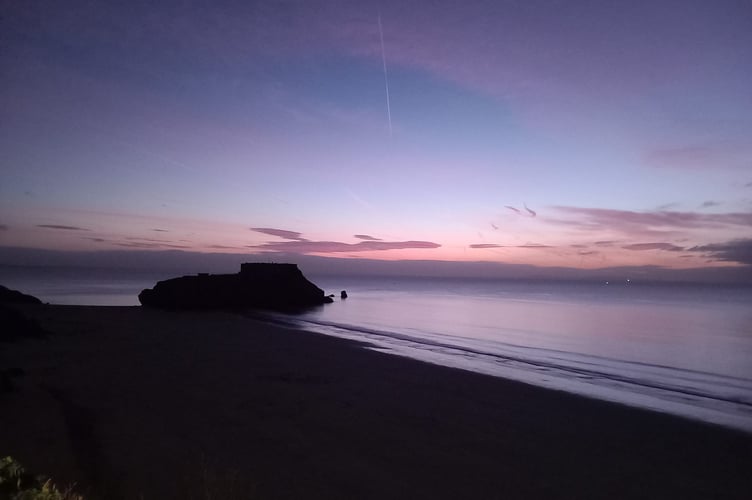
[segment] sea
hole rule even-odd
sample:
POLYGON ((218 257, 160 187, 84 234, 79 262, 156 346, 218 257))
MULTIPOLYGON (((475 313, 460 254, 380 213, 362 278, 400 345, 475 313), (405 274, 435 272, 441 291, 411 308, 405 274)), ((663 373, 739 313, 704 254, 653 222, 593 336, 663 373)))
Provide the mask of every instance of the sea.
MULTIPOLYGON (((334 297, 334 302, 299 314, 264 313, 267 320, 337 337, 361 341, 374 350, 540 386, 667 413, 752 432, 752 287, 623 281, 579 282, 371 276, 312 276, 308 278, 334 297), (340 290, 347 290, 348 298, 340 299, 340 290)), ((0 266, 0 284, 31 294, 52 304, 138 306, 137 294, 175 273, 63 268, 24 268, 0 266)))

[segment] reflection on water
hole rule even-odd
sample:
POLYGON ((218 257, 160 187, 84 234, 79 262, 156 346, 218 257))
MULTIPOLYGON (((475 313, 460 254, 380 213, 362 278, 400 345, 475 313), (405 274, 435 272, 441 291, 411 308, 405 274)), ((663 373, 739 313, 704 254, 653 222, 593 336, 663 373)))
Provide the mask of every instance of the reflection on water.
POLYGON ((350 285, 350 298, 309 314, 311 319, 405 332, 440 334, 455 337, 574 352, 752 378, 752 293, 749 289, 727 290, 682 287, 680 295, 672 288, 632 285, 627 294, 623 289, 616 293, 601 285, 528 284, 475 282, 463 283, 460 289, 448 287, 457 283, 428 280, 439 285, 434 291, 418 280, 419 287, 410 288, 411 281, 403 282, 399 291, 385 287, 380 290, 374 284, 361 290, 350 285))

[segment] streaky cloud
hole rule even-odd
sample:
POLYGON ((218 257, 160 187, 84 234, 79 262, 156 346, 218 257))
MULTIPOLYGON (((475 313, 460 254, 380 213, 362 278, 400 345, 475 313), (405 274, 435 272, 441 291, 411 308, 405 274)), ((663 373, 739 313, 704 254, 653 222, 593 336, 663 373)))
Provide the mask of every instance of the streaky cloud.
MULTIPOLYGON (((191 246, 178 244, 168 240, 160 240, 145 238, 126 237, 121 239, 108 239, 100 237, 81 237, 84 239, 97 243, 108 243, 117 246, 126 248, 160 250, 179 249, 184 250, 193 248, 191 246)), ((229 249, 230 247, 224 247, 229 249)))
POLYGON ((336 253, 378 251, 401 249, 427 249, 440 248, 439 244, 426 241, 403 241, 389 242, 364 234, 357 234, 353 237, 363 240, 357 243, 349 243, 334 241, 312 241, 302 237, 301 233, 297 232, 273 228, 250 228, 254 231, 288 240, 282 242, 276 241, 268 242, 258 245, 250 245, 246 247, 263 251, 286 252, 302 254, 315 253, 336 253))
POLYGON ((269 235, 278 237, 289 240, 300 241, 308 241, 302 237, 300 232, 271 228, 256 227, 254 228, 249 228, 253 231, 269 235))
POLYGON ((659 206, 657 208, 658 211, 665 211, 679 206, 679 203, 675 202, 669 202, 671 203, 666 203, 659 206))
POLYGON ((317 253, 336 253, 355 252, 380 251, 404 249, 430 249, 439 248, 441 245, 432 242, 424 241, 400 241, 396 242, 380 241, 362 241, 354 244, 341 242, 329 241, 311 241, 301 240, 278 242, 269 242, 259 245, 248 247, 264 251, 285 252, 302 254, 317 253))
POLYGON ((114 245, 128 248, 145 249, 190 249, 190 246, 164 243, 149 242, 141 241, 122 241, 118 242, 113 242, 114 245))
POLYGON ((555 247, 547 245, 533 243, 529 243, 521 245, 509 245, 491 244, 483 243, 481 244, 472 244, 468 247, 476 249, 493 248, 521 248, 534 249, 551 248, 555 247))
POLYGON ((502 248, 504 248, 504 246, 503 245, 493 244, 488 244, 482 243, 484 244, 470 244, 468 248, 479 249, 502 248))
POLYGON ((622 246, 623 249, 637 251, 654 250, 677 251, 683 251, 684 248, 670 243, 664 242, 657 242, 653 243, 643 243, 633 244, 622 246))
MULTIPOLYGON (((525 204, 523 202, 523 207, 528 216, 534 218, 537 216, 537 212, 531 209, 525 204)), ((516 214, 521 216, 525 216, 525 213, 524 213, 519 209, 513 206, 507 205, 505 205, 504 208, 508 209, 516 214)))
POLYGON ((382 241, 382 239, 373 237, 373 236, 368 235, 364 234, 355 234, 354 237, 358 239, 370 241, 382 241))
POLYGON ((79 227, 75 226, 62 225, 50 224, 43 224, 35 226, 39 228, 52 229, 64 230, 77 231, 89 231, 89 229, 79 227))
POLYGON ((645 212, 611 209, 564 206, 555 207, 558 211, 576 217, 572 219, 563 220, 551 219, 551 223, 564 225, 579 226, 586 229, 599 230, 605 229, 666 228, 676 229, 701 228, 714 228, 728 226, 739 226, 752 227, 752 212, 734 212, 713 214, 694 212, 662 211, 649 211, 645 212))
POLYGON ((723 243, 710 244, 693 247, 686 250, 694 252, 701 252, 707 255, 712 259, 717 261, 734 262, 752 266, 752 238, 747 239, 742 239, 734 240, 723 243))
POLYGON ((157 243, 171 243, 171 241, 169 240, 157 239, 152 238, 132 237, 126 237, 123 239, 130 241, 141 241, 157 243))

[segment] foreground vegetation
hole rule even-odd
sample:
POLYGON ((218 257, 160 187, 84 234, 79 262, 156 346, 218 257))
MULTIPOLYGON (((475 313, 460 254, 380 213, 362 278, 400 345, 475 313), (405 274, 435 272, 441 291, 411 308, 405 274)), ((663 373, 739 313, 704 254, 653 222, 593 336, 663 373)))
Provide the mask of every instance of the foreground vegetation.
POLYGON ((0 459, 0 499, 19 500, 83 500, 83 497, 73 492, 71 487, 61 491, 53 484, 51 479, 39 475, 35 476, 26 472, 22 465, 10 456, 0 459))

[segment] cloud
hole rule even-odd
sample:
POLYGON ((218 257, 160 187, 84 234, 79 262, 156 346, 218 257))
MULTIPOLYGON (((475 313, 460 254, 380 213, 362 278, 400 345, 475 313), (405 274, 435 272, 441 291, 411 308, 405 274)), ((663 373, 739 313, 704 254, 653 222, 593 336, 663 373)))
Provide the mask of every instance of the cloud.
POLYGON ((440 244, 424 241, 403 241, 389 242, 364 234, 357 234, 353 237, 363 240, 357 243, 348 243, 333 241, 312 241, 302 237, 301 233, 292 231, 272 228, 250 228, 254 231, 289 240, 281 242, 277 241, 267 242, 260 245, 248 245, 247 248, 251 248, 279 252, 286 252, 303 254, 312 253, 335 253, 377 251, 400 249, 427 249, 440 248, 440 244))
POLYGON ((152 231, 157 232, 169 232, 168 230, 164 229, 157 228, 153 228, 152 231))
POLYGON ((617 242, 610 240, 603 240, 601 241, 597 241, 593 244, 600 247, 608 247, 612 246, 617 242))
POLYGON ((89 229, 72 226, 65 225, 45 224, 35 226, 39 228, 56 229, 64 230, 79 231, 89 231, 89 229))
POLYGON ((659 206, 657 207, 659 211, 663 211, 668 210, 672 208, 676 208, 680 204, 676 202, 671 202, 659 206))
POLYGON ((529 243, 522 245, 510 245, 488 244, 485 243, 481 244, 472 244, 468 247, 476 249, 501 248, 526 248, 530 249, 553 248, 552 246, 540 244, 533 243, 529 243))
POLYGON ((271 228, 249 228, 253 231, 269 235, 278 237, 289 240, 302 241, 308 241, 301 237, 301 233, 297 232, 279 229, 271 228))
POLYGON ((125 242, 113 242, 113 244, 118 246, 130 248, 151 249, 160 249, 164 248, 181 249, 187 249, 191 246, 160 243, 152 243, 140 241, 127 241, 125 242))
POLYGON ((677 251, 683 251, 685 248, 674 245, 670 243, 662 242, 657 242, 655 243, 643 243, 626 245, 622 247, 624 249, 636 251, 654 250, 677 251))
POLYGON ((493 244, 472 244, 468 247, 475 249, 480 249, 499 248, 504 248, 504 246, 503 245, 493 244))
MULTIPOLYGON (((192 247, 185 245, 179 245, 167 240, 159 240, 144 238, 126 237, 122 240, 114 239, 109 239, 98 237, 85 237, 84 239, 98 243, 108 243, 116 246, 139 249, 188 249, 192 247)), ((224 247, 228 249, 232 247, 224 247)))
POLYGON ((0 231, 8 231, 9 229, 9 227, 8 226, 4 224, 0 224, 0 231))
POLYGON ((702 208, 708 208, 721 205, 721 203, 715 201, 709 200, 704 202, 699 206, 702 208))
POLYGON ((752 239, 740 239, 723 243, 711 244, 698 246, 688 249, 689 251, 705 253, 714 260, 718 261, 735 262, 752 266, 752 239))
MULTIPOLYGON (((519 209, 513 206, 505 205, 504 208, 505 208, 517 214, 517 215, 524 216, 525 214, 519 209)), ((527 213, 528 216, 534 218, 537 216, 537 212, 531 209, 525 204, 523 204, 524 209, 527 213)))
POLYGON ((572 219, 547 219, 551 223, 573 226, 578 226, 584 229, 597 231, 608 230, 618 230, 629 232, 641 231, 654 234, 680 229, 698 229, 717 228, 727 226, 737 226, 752 227, 752 212, 744 212, 712 214, 695 212, 659 211, 640 212, 610 209, 560 206, 556 210, 575 217, 572 219))
POLYGON ((125 240, 132 241, 142 241, 160 243, 168 243, 172 242, 170 240, 156 239, 151 238, 133 237, 125 237, 125 240))
POLYGON ((400 249, 430 249, 439 248, 441 245, 432 242, 422 241, 400 241, 396 242, 380 241, 362 241, 354 244, 341 242, 327 241, 311 241, 303 239, 297 239, 293 241, 275 242, 268 242, 261 245, 247 246, 250 248, 280 252, 285 252, 306 254, 311 253, 332 253, 355 252, 380 251, 400 249))

